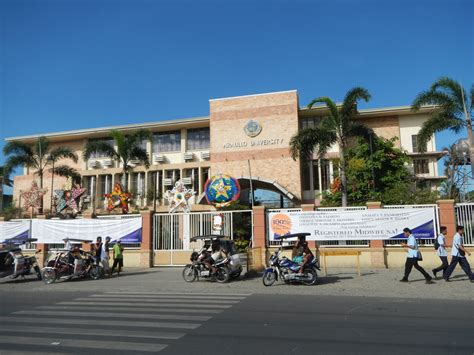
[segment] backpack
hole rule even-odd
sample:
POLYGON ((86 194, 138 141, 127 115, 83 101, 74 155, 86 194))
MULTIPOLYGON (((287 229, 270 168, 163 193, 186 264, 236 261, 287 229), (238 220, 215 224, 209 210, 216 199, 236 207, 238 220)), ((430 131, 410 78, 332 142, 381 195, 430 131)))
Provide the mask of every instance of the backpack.
POLYGON ((434 245, 434 249, 437 250, 439 249, 440 245, 438 242, 438 240, 439 239, 435 238, 434 245))

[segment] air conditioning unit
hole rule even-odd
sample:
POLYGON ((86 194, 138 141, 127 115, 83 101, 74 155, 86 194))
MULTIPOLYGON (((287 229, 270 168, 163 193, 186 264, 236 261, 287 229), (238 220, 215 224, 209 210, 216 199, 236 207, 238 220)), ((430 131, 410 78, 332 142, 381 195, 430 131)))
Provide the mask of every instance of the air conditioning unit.
POLYGON ((186 177, 188 178, 182 178, 182 181, 184 185, 191 185, 192 183, 192 178, 190 177, 186 177))
POLYGON ((173 180, 170 178, 167 178, 163 179, 163 185, 166 186, 172 186, 173 184, 173 180))
POLYGON ((89 161, 88 164, 89 168, 96 168, 100 165, 99 164, 97 161, 93 160, 94 161, 89 161))
POLYGON ((184 160, 187 161, 193 160, 194 155, 192 154, 194 153, 184 153, 184 160))
POLYGON ((162 155, 157 155, 154 157, 154 161, 157 162, 161 163, 165 162, 165 157, 162 155))
POLYGON ((136 159, 133 159, 128 162, 131 164, 137 165, 140 164, 140 160, 136 159))
POLYGON ((113 165, 113 161, 109 159, 107 160, 102 161, 102 166, 107 167, 109 167, 113 165))
POLYGON ((210 152, 208 151, 204 151, 206 152, 201 152, 201 158, 204 159, 210 159, 210 152))

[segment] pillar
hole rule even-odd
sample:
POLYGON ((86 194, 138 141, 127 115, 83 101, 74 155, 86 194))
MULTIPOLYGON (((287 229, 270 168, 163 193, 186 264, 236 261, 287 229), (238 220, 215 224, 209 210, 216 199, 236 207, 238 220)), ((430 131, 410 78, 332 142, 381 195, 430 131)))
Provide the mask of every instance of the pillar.
MULTIPOLYGON (((371 265, 377 268, 388 268, 385 260, 385 249, 383 240, 369 240, 370 249, 371 265)), ((368 209, 378 209, 382 208, 380 200, 375 202, 367 202, 366 205, 368 209)))
POLYGON ((265 206, 253 206, 253 231, 252 252, 254 253, 253 262, 253 268, 260 269, 264 266, 266 257, 266 223, 265 206), (256 257, 258 253, 258 257, 256 257))
MULTIPOLYGON (((44 243, 36 243, 36 252, 37 252, 36 256, 37 260, 40 265, 41 266, 45 266, 45 263, 47 260, 48 253, 49 249, 49 245, 44 243)), ((40 214, 42 215, 37 215, 37 219, 46 219, 46 215, 40 214)))
POLYGON ((142 238, 140 250, 140 267, 154 267, 154 254, 153 241, 154 237, 153 224, 154 212, 149 210, 141 212, 142 224, 142 238))
POLYGON ((454 200, 438 200, 437 202, 439 209, 439 222, 440 226, 447 226, 446 244, 450 246, 452 245, 453 236, 456 232, 457 223, 456 222, 456 217, 455 213, 454 200))

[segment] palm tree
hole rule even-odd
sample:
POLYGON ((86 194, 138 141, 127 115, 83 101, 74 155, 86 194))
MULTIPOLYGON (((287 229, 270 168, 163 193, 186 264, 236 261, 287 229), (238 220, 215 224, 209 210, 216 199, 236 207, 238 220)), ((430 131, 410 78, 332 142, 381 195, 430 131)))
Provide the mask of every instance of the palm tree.
POLYGON ((317 153, 318 158, 323 157, 331 146, 337 144, 339 148, 341 189, 342 195, 342 206, 347 206, 347 179, 346 177, 348 144, 351 137, 363 137, 368 138, 373 134, 372 130, 355 120, 358 114, 357 103, 360 100, 369 101, 371 97, 369 93, 365 88, 360 87, 356 87, 347 92, 342 105, 338 105, 327 97, 319 97, 313 100, 308 104, 308 108, 312 108, 316 103, 323 103, 329 108, 329 115, 323 118, 319 125, 313 128, 303 129, 290 139, 290 149, 292 156, 295 161, 298 156, 306 160, 312 158, 313 153, 317 153))
POLYGON ((78 158, 77 154, 73 153, 69 148, 65 147, 58 147, 51 152, 48 157, 48 161, 49 161, 52 167, 48 170, 51 174, 51 212, 53 208, 54 182, 54 175, 65 177, 69 177, 76 178, 80 177, 80 175, 75 168, 73 168, 67 165, 61 165, 55 166, 58 161, 64 158, 68 158, 72 160, 77 164, 78 158))
POLYGON ((456 133, 460 133, 463 129, 467 130, 469 144, 469 148, 471 167, 474 167, 474 139, 472 129, 471 115, 474 108, 474 84, 471 88, 468 97, 466 92, 458 82, 448 77, 441 77, 434 82, 429 89, 420 93, 415 99, 412 104, 412 109, 417 112, 422 106, 429 105, 436 105, 437 109, 433 115, 425 122, 418 134, 418 145, 422 151, 426 150, 426 145, 429 140, 434 134, 448 129, 456 133))
POLYGON ((5 168, 4 166, 0 166, 0 213, 3 212, 3 185, 10 186, 12 186, 13 182, 11 181, 9 177, 5 172, 5 168))
MULTIPOLYGON (((68 158, 77 161, 77 156, 70 148, 63 146, 51 149, 50 142, 46 137, 42 136, 37 139, 37 141, 32 144, 16 141, 8 142, 4 147, 3 151, 6 156, 9 156, 5 164, 5 172, 6 176, 10 176, 14 169, 18 167, 25 167, 35 169, 34 174, 38 175, 41 189, 43 188, 43 178, 45 171, 49 166, 54 165, 54 162, 59 160, 68 158)), ((43 199, 42 197, 39 209, 39 214, 43 213, 43 199)))
POLYGON ((139 130, 127 135, 122 132, 113 129, 110 133, 117 148, 116 150, 112 144, 106 141, 94 140, 89 140, 86 144, 83 153, 84 160, 88 160, 96 153, 101 153, 122 165, 122 184, 125 190, 127 190, 126 182, 126 174, 134 170, 130 164, 132 160, 137 160, 147 168, 149 168, 150 164, 149 158, 146 149, 142 147, 142 142, 147 139, 151 139, 151 133, 147 130, 139 130))

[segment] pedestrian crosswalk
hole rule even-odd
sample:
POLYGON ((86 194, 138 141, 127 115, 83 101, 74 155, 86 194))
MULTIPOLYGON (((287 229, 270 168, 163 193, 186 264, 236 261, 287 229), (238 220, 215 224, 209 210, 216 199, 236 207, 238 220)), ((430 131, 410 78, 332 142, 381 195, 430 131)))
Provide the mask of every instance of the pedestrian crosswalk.
POLYGON ((121 292, 117 291, 90 295, 86 297, 79 297, 70 301, 62 301, 52 305, 41 305, 32 309, 20 310, 4 316, 0 316, 0 354, 39 353, 65 354, 84 349, 84 353, 101 351, 119 353, 159 352, 217 315, 234 306, 251 294, 192 294, 157 292, 121 292))

